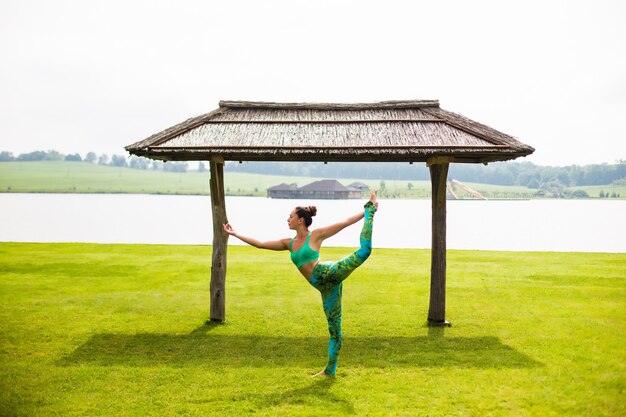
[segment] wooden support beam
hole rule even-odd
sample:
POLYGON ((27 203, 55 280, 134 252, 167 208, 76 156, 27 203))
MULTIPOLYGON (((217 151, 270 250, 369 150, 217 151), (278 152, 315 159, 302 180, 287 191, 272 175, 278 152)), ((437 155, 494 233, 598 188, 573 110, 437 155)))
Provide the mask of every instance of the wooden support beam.
POLYGON ((448 164, 452 162, 454 162, 454 157, 446 156, 433 156, 428 158, 426 162, 427 166, 427 167, 431 167, 432 165, 441 164, 448 164))
POLYGON ((223 322, 225 319, 225 284, 227 260, 227 242, 229 235, 223 231, 223 224, 227 223, 224 188, 224 176, 223 172, 224 162, 211 160, 210 163, 210 191, 212 206, 213 230, 212 262, 211 269, 210 296, 210 321, 215 322, 223 322))
POLYGON ((429 166, 431 179, 432 193, 432 237, 431 260, 431 275, 430 298, 428 317, 429 325, 440 326, 448 326, 451 324, 445 320, 446 280, 446 188, 447 176, 449 165, 448 163, 434 163, 429 166))

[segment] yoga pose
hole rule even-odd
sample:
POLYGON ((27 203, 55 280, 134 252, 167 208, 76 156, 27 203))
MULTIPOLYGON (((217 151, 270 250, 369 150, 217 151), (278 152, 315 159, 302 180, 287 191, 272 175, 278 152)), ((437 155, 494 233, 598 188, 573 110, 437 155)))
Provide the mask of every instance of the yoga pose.
POLYGON ((335 224, 309 231, 309 227, 312 223, 312 217, 316 215, 317 210, 315 206, 303 207, 296 207, 290 214, 288 220, 289 229, 294 230, 296 234, 295 238, 263 242, 237 233, 230 224, 224 224, 224 231, 233 236, 254 247, 273 250, 290 250, 291 259, 308 282, 321 293, 324 312, 328 321, 330 337, 328 349, 328 362, 326 368, 317 375, 324 375, 334 376, 336 372, 338 355, 342 342, 341 322, 342 310, 341 306, 343 281, 370 256, 372 248, 371 244, 373 221, 374 214, 378 206, 376 199, 376 189, 371 194, 370 200, 364 205, 364 211, 335 224), (353 253, 336 262, 319 262, 319 252, 323 241, 363 218, 364 222, 360 237, 360 248, 353 253))

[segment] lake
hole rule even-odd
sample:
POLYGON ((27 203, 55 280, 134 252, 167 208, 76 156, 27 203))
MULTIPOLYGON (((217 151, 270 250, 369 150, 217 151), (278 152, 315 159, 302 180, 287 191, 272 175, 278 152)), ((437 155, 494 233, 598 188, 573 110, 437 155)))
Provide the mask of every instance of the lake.
MULTIPOLYGON (((210 196, 132 195, 122 194, 0 194, 0 241, 35 242, 147 243, 154 244, 210 244, 212 240, 210 196)), ((510 201, 466 201, 448 201, 448 249, 539 251, 626 252, 626 200, 544 200, 510 201)), ((226 202, 229 221, 238 232, 263 240, 271 240, 292 236, 287 227, 287 216, 296 204, 317 205, 318 211, 313 226, 323 226, 343 219, 362 210, 363 200, 281 200, 253 197, 227 197, 226 202)), ((431 200, 383 200, 376 216, 373 241, 374 247, 397 248, 431 248, 431 200)), ((326 241, 325 246, 357 247, 360 228, 358 223, 326 241)), ((228 244, 237 245, 243 243, 231 237, 228 244)))

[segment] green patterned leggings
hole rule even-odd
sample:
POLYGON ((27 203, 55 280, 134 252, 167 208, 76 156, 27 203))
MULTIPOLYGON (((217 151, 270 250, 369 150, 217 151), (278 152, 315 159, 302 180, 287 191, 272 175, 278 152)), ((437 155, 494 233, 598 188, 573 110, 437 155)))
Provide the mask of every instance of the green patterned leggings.
POLYGON ((375 210, 373 203, 369 202, 365 205, 364 222, 360 237, 360 248, 346 257, 336 262, 319 262, 314 268, 310 282, 313 287, 320 291, 322 298, 324 312, 327 318, 330 337, 328 349, 328 362, 324 372, 329 375, 335 375, 338 355, 342 342, 341 322, 342 318, 342 293, 343 281, 370 256, 372 248, 372 237, 373 219, 375 210))

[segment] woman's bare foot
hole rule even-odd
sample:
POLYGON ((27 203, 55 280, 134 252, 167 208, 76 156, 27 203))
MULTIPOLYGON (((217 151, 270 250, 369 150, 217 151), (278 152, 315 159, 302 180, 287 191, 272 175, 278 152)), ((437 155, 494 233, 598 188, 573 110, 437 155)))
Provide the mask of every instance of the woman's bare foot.
POLYGON ((370 202, 374 205, 375 212, 378 208, 377 195, 377 191, 376 189, 372 189, 369 201, 370 202))
POLYGON ((332 377, 332 375, 326 373, 325 370, 323 370, 311 376, 312 378, 321 376, 325 376, 332 377))
POLYGON ((374 204, 376 204, 377 200, 377 191, 376 189, 372 189, 369 201, 373 203, 374 204))

